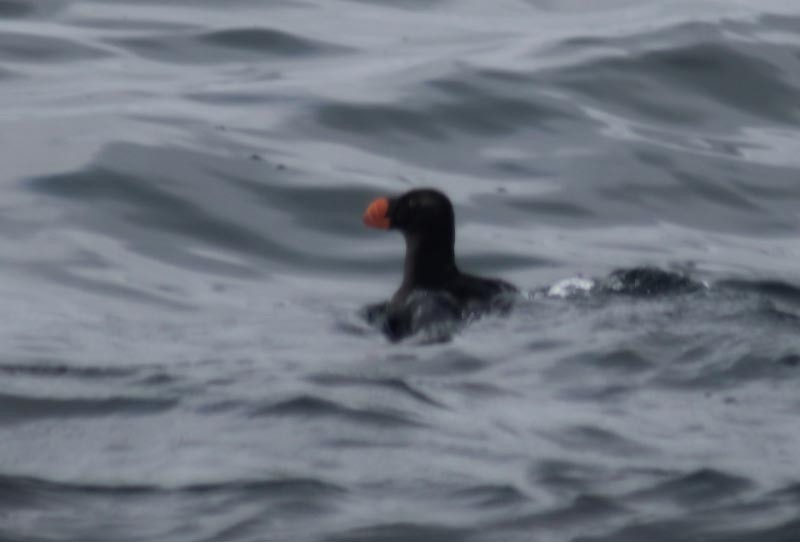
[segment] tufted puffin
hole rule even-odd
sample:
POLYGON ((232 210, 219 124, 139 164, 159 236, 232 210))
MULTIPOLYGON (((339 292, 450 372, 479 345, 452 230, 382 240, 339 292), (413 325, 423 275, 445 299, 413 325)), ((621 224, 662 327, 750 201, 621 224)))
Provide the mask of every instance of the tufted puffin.
POLYGON ((509 283, 498 279, 480 277, 460 272, 456 264, 454 251, 455 237, 455 224, 453 207, 448 197, 440 191, 427 188, 412 190, 396 197, 380 197, 368 205, 363 218, 365 225, 375 228, 399 230, 404 235, 406 246, 403 280, 399 288, 388 302, 381 305, 385 315, 384 330, 391 339, 396 340, 415 332, 419 326, 414 317, 422 311, 428 314, 428 321, 433 317, 459 318, 493 309, 500 294, 517 292, 516 288, 509 283))

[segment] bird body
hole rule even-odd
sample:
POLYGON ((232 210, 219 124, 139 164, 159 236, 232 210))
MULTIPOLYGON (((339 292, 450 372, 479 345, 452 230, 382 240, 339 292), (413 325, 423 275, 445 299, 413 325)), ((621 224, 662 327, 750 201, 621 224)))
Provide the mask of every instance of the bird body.
POLYGON ((509 283, 498 279, 480 277, 460 272, 455 259, 455 222, 452 204, 445 194, 433 189, 417 189, 393 198, 384 197, 374 200, 368 207, 364 215, 364 223, 368 226, 381 229, 397 229, 403 233, 406 246, 403 279, 399 288, 385 306, 386 319, 385 330, 391 338, 400 338, 415 331, 419 320, 428 321, 431 314, 461 319, 465 314, 491 308, 493 302, 500 294, 516 292, 516 288, 509 283), (419 317, 423 312, 427 318, 419 317))

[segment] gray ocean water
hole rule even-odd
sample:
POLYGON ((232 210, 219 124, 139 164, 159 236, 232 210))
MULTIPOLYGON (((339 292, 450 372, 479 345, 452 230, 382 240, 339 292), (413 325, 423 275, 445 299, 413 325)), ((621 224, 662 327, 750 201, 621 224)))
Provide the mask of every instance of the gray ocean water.
POLYGON ((0 404, 0 540, 34 542, 432 541, 437 542, 797 542, 800 538, 800 6, 796 0, 270 0, 0 0, 0 404), (404 249, 400 235, 364 229, 360 217, 371 198, 428 185, 449 193, 457 210, 459 262, 468 271, 502 277, 521 287, 525 298, 507 315, 481 318, 434 345, 415 337, 393 344, 361 317, 360 308, 390 296, 399 283, 404 249), (589 287, 614 271, 644 266, 679 273, 703 287, 639 295, 607 295, 589 287))

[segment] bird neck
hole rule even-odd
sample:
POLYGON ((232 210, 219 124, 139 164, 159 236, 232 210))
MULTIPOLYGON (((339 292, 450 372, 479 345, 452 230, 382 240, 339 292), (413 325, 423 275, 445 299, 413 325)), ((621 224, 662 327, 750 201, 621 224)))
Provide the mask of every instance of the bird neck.
POLYGON ((406 247, 403 283, 404 288, 418 287, 425 288, 437 288, 459 273, 455 263, 454 250, 454 236, 444 234, 437 236, 428 235, 424 237, 409 235, 405 235, 406 247))

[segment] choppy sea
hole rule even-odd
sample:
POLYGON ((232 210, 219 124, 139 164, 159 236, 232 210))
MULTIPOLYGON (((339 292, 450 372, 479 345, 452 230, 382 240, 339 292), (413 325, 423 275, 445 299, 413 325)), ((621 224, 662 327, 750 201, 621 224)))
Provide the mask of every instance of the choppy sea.
POLYGON ((0 0, 0 541, 29 542, 406 542, 797 542, 800 537, 800 6, 796 0, 172 0, 0 0), (400 235, 364 229, 360 215, 373 197, 432 186, 450 194, 458 217, 457 252, 462 269, 509 280, 525 292, 510 314, 477 319, 440 342, 410 339, 393 344, 361 317, 361 307, 389 297, 400 282, 404 246, 400 235), (629 292, 594 288, 620 270, 651 269, 687 278, 702 287, 629 292))

